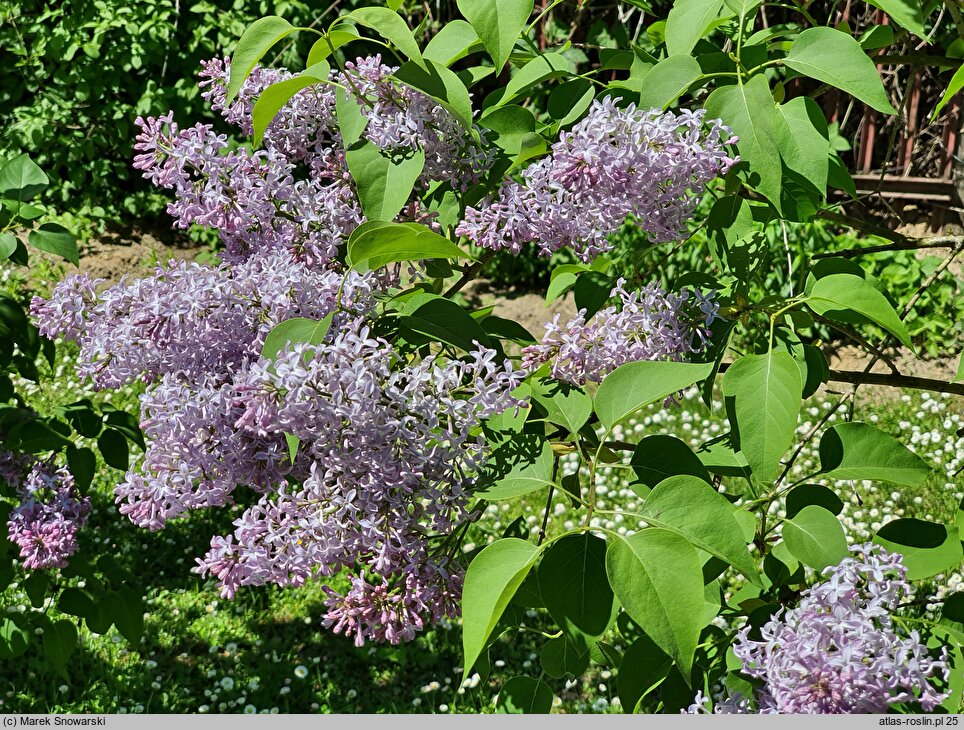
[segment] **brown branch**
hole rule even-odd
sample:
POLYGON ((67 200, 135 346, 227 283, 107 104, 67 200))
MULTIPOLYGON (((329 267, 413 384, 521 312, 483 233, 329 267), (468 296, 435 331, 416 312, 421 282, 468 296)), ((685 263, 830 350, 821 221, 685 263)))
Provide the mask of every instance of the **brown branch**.
POLYGON ((819 322, 839 332, 854 342, 868 352, 874 355, 877 360, 882 360, 891 370, 895 374, 900 374, 894 362, 879 349, 875 347, 858 333, 816 313, 811 308, 811 315, 815 321, 819 322))
POLYGON ((828 252, 812 255, 813 260, 833 257, 852 258, 868 254, 892 251, 929 249, 934 248, 947 248, 959 245, 964 241, 964 236, 938 236, 927 238, 912 238, 883 245, 853 248, 835 252, 828 252))
POLYGON ((496 251, 489 251, 474 263, 465 269, 461 278, 447 290, 443 296, 447 298, 452 296, 459 291, 480 272, 483 267, 495 256, 496 251))
MULTIPOLYGON (((892 387, 931 391, 964 396, 964 383, 952 383, 934 379, 885 373, 872 373, 864 371, 834 370, 830 369, 827 381, 847 383, 857 385, 878 385, 892 387)), ((725 373, 731 363, 722 363, 718 372, 725 373)))

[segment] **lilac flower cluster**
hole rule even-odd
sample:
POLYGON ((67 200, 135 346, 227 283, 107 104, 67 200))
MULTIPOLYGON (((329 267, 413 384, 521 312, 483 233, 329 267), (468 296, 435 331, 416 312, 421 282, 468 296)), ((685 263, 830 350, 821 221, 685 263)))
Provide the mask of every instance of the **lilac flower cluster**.
MULTIPOLYGON (((750 639, 748 627, 741 630, 733 650, 743 663, 743 672, 762 683, 755 698, 759 713, 847 714, 885 713, 893 703, 918 702, 926 712, 933 709, 948 697, 931 683, 935 678, 948 679, 946 655, 933 660, 916 630, 903 637, 897 634, 891 614, 911 590, 901 556, 872 544, 851 547, 853 555, 824 571, 826 579, 805 592, 796 608, 774 618, 761 628, 761 641, 750 639)), ((747 711, 746 701, 739 698, 720 704, 719 711, 747 711)), ((691 712, 707 711, 705 699, 699 696, 691 712)))
POLYGON ((655 285, 650 285, 637 292, 628 293, 623 287, 625 280, 620 278, 609 296, 619 299, 619 304, 601 310, 587 321, 585 310, 581 310, 563 328, 559 324, 559 314, 545 324, 546 332, 539 344, 526 347, 523 352, 523 368, 531 372, 550 362, 553 378, 579 385, 592 381, 598 382, 622 364, 643 360, 679 360, 684 354, 702 351, 711 335, 709 328, 718 315, 718 306, 713 299, 696 291, 684 290, 678 295, 665 292, 655 285))
POLYGON ((469 208, 457 231, 482 247, 519 252, 523 243, 536 242, 544 256, 570 246, 584 262, 612 248, 605 238, 619 228, 628 216, 634 216, 653 241, 660 242, 678 238, 699 199, 693 195, 734 163, 723 147, 738 140, 717 120, 704 124, 704 110, 676 114, 628 107, 621 110, 610 97, 595 101, 587 116, 553 145, 551 155, 525 168, 522 182, 505 182, 495 200, 489 199, 480 209, 469 208))
POLYGON ((0 452, 0 472, 7 484, 16 488, 21 501, 10 513, 7 524, 8 539, 19 547, 24 567, 31 569, 43 569, 66 566, 68 558, 77 551, 77 532, 85 525, 91 510, 90 500, 78 494, 71 474, 64 468, 55 469, 45 462, 7 452, 0 452))

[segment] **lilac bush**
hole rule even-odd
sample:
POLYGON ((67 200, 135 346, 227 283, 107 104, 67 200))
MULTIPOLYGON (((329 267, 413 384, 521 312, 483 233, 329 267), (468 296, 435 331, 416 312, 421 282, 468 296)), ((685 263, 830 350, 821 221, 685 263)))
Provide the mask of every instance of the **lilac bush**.
MULTIPOLYGON (((872 544, 852 546, 852 556, 823 571, 824 580, 804 592, 795 608, 777 614, 760 629, 760 640, 751 639, 749 626, 740 630, 733 650, 742 663, 742 672, 761 683, 754 696, 757 712, 819 714, 885 713, 894 703, 917 702, 925 711, 931 711, 950 695, 934 686, 935 679, 946 683, 950 677, 945 647, 940 658, 934 659, 916 631, 901 636, 891 615, 911 593, 902 556, 872 544)), ((741 696, 719 701, 712 711, 719 713, 743 713, 751 711, 747 699, 741 696)), ((700 693, 689 712, 706 712, 708 700, 700 693)))

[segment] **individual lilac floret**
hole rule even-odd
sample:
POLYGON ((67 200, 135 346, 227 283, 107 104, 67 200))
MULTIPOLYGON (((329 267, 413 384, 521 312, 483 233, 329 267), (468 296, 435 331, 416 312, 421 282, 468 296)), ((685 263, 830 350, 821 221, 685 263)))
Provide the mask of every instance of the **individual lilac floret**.
POLYGON ((916 630, 904 637, 897 634, 891 614, 911 591, 902 557, 872 544, 851 547, 852 556, 823 571, 827 579, 805 592, 796 608, 775 617, 762 627, 760 641, 749 638, 749 628, 742 629, 733 650, 743 663, 743 673, 762 682, 755 698, 759 713, 848 714, 885 713, 892 704, 904 702, 918 703, 928 712, 948 697, 932 684, 933 679, 948 680, 946 648, 939 659, 933 659, 916 630))
POLYGON ((77 494, 72 476, 65 468, 54 469, 42 462, 36 462, 17 487, 21 502, 10 514, 7 525, 9 540, 19 547, 24 567, 31 569, 42 569, 67 566, 67 559, 77 551, 77 532, 86 522, 91 510, 90 500, 77 494))
POLYGON ((547 331, 540 343, 523 349, 523 368, 531 372, 550 362, 553 378, 579 385, 592 381, 598 382, 622 364, 643 360, 679 360, 686 354, 702 351, 711 335, 709 327, 717 317, 718 308, 713 299, 694 291, 684 290, 678 295, 665 292, 653 284, 637 292, 627 293, 623 287, 625 280, 619 279, 610 296, 620 300, 619 305, 602 309, 586 322, 586 310, 581 310, 563 328, 559 324, 559 314, 545 325, 547 331))
POLYGON ((724 697, 712 702, 710 698, 705 696, 702 691, 698 691, 692 704, 680 714, 749 714, 753 712, 748 699, 739 693, 733 698, 724 697))
POLYGON ((482 247, 520 252, 522 245, 534 241, 545 255, 569 246, 585 262, 612 247, 606 239, 632 215, 654 243, 676 239, 681 234, 706 184, 727 170, 736 160, 727 156, 724 146, 737 141, 717 119, 704 124, 704 111, 673 113, 639 109, 632 105, 621 110, 609 97, 594 102, 587 116, 553 145, 551 154, 525 168, 522 182, 505 182, 497 196, 477 208, 469 208, 457 231, 482 247))

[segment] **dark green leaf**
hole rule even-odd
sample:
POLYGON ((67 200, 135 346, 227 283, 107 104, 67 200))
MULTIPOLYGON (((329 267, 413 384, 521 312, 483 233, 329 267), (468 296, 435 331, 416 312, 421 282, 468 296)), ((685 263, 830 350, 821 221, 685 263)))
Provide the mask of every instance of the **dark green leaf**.
POLYGON ((832 490, 825 486, 814 484, 804 484, 794 488, 786 495, 786 512, 788 518, 792 518, 808 505, 816 505, 824 508, 834 515, 839 515, 843 509, 843 503, 839 496, 832 490))
POLYGON ((640 482, 650 488, 654 487, 668 477, 683 474, 692 475, 706 482, 711 482, 708 472, 694 452, 681 440, 672 436, 660 434, 645 437, 637 444, 631 460, 631 464, 640 482))
POLYGON ((78 635, 76 626, 69 619, 61 619, 48 626, 43 635, 43 646, 47 662, 60 674, 66 677, 66 668, 70 657, 77 647, 78 635))
POLYGON ((19 624, 9 617, 0 617, 0 659, 9 661, 21 655, 25 652, 30 641, 30 634, 18 625, 19 624))
POLYGON ((931 577, 939 573, 951 572, 958 569, 964 557, 962 551, 961 536, 957 526, 948 526, 911 518, 892 520, 881 527, 873 541, 890 551, 902 554, 904 565, 908 568, 907 579, 912 580, 919 580, 931 577))
POLYGON ((594 98, 594 87, 589 80, 580 78, 565 82, 553 89, 549 96, 547 109, 550 115, 557 123, 560 128, 564 127, 580 118, 590 106, 594 98))
POLYGON ((796 172, 812 185, 821 196, 826 192, 830 146, 826 120, 818 104, 811 97, 801 96, 792 99, 784 104, 776 106, 776 119, 777 144, 782 158, 787 167, 796 172))
POLYGON ((49 582, 45 574, 39 571, 34 571, 25 579, 23 585, 29 599, 33 607, 38 609, 43 607, 44 601, 49 584, 49 582))
POLYGON ((640 700, 660 682, 665 678, 672 666, 672 659, 646 635, 642 635, 633 642, 620 662, 617 677, 617 692, 624 712, 633 714, 640 700))
POLYGON ((124 436, 118 431, 112 428, 106 428, 97 439, 98 447, 106 463, 111 467, 125 471, 129 468, 129 450, 128 443, 124 436))
POLYGON ((868 4, 884 10, 889 16, 901 26, 920 38, 928 41, 924 24, 924 19, 921 0, 867 0, 868 4))
POLYGON ((550 714, 554 695, 550 687, 541 680, 526 676, 517 676, 508 680, 500 689, 496 705, 497 713, 520 714, 550 714))
POLYGON ((30 231, 28 237, 29 244, 39 250, 58 255, 76 265, 80 264, 75 235, 62 226, 55 223, 45 223, 37 228, 30 231))
POLYGON ((472 102, 467 89, 460 78, 445 66, 426 58, 424 65, 411 61, 400 67, 393 75, 400 82, 424 93, 436 100, 468 127, 471 127, 473 120, 472 102))
POLYGON ((462 307, 453 301, 442 297, 433 297, 398 320, 407 328, 441 342, 446 343, 470 352, 478 349, 480 345, 486 347, 490 345, 488 337, 480 324, 462 307))
POLYGON ((20 154, 6 161, 0 168, 0 195, 21 202, 25 202, 34 198, 48 186, 49 180, 41 168, 34 163, 27 154, 20 154))
POLYGON ((76 485, 78 490, 85 495, 91 484, 96 471, 96 457, 93 451, 88 447, 76 448, 70 445, 67 450, 67 455, 68 467, 74 479, 76 485))
POLYGON ((541 661, 543 668, 548 675, 555 678, 561 678, 568 675, 574 678, 580 676, 588 669, 590 657, 588 650, 580 652, 566 636, 559 636, 549 639, 543 646, 541 652, 541 661))

